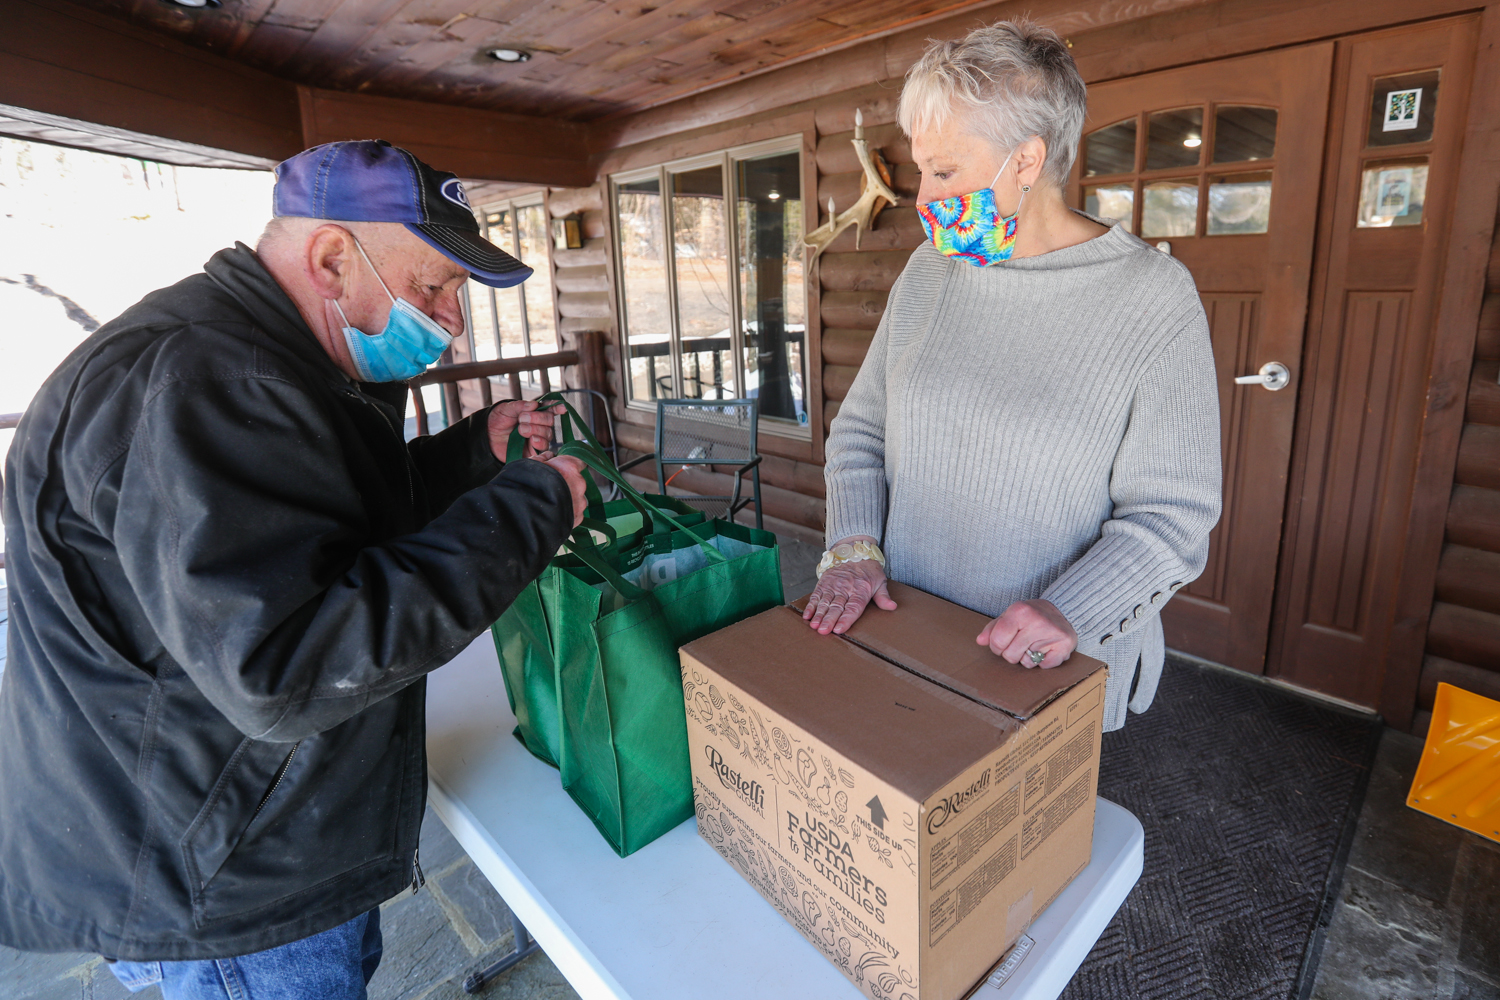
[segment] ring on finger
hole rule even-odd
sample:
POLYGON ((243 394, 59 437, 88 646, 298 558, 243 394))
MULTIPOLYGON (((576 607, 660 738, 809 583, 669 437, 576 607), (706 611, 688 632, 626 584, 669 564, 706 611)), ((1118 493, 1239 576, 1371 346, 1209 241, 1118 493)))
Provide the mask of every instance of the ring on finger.
POLYGON ((1028 648, 1026 653, 1034 667, 1040 666, 1046 657, 1048 651, 1028 648))

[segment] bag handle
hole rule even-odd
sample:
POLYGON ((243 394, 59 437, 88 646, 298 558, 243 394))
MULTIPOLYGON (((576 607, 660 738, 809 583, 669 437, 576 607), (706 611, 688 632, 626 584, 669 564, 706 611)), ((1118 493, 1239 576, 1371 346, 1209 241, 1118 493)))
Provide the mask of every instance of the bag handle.
POLYGON ((601 556, 588 533, 576 528, 564 545, 571 553, 629 600, 640 600, 646 596, 646 592, 628 581, 601 556))
MULTIPOLYGON (((603 450, 597 438, 588 427, 576 410, 559 392, 548 392, 537 398, 539 409, 548 408, 554 405, 562 405, 566 411, 561 426, 563 445, 584 444, 593 448, 602 458, 603 450), (576 441, 572 429, 575 423, 584 437, 582 442, 576 441)), ((644 518, 646 524, 657 524, 657 510, 636 491, 627 487, 623 494, 644 518)), ((525 452, 526 439, 520 434, 519 421, 511 433, 507 445, 506 463, 523 460, 525 452)), ((602 505, 604 501, 596 483, 589 476, 585 476, 586 500, 590 506, 602 505)), ((607 479, 618 484, 619 480, 601 471, 607 479)), ((564 453, 559 447, 558 454, 564 453)))
MULTIPOLYGON (((624 495, 649 506, 642 495, 619 473, 597 449, 583 442, 569 442, 560 446, 557 453, 577 458, 604 478, 617 486, 624 495)), ((675 516, 660 508, 652 508, 658 515, 678 530, 685 532, 696 541, 712 562, 727 562, 728 558, 716 548, 708 543, 705 537, 679 522, 675 516)))
MULTIPOLYGON (((576 409, 559 392, 547 392, 536 399, 540 409, 545 409, 555 405, 562 405, 565 409, 565 418, 561 423, 562 444, 574 442, 573 425, 577 426, 582 435, 583 440, 602 452, 603 447, 576 409)), ((520 435, 518 423, 512 431, 507 444, 506 462, 522 460, 525 453, 525 439, 520 435)))
POLYGON ((585 517, 575 530, 592 531, 598 532, 606 538, 605 547, 615 546, 618 542, 618 533, 616 528, 605 520, 591 517, 585 517))

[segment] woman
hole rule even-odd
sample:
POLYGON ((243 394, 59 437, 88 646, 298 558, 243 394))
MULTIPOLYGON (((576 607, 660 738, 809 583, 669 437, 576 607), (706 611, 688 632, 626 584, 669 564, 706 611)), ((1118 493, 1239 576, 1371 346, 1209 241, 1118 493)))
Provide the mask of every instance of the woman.
POLYGON ((871 602, 893 611, 886 576, 996 617, 975 639, 1009 662, 1048 669, 1080 650, 1110 665, 1104 729, 1121 728, 1127 707, 1143 712, 1152 701, 1164 658, 1161 605, 1202 570, 1221 502, 1217 391, 1207 323, 1187 269, 1112 223, 1070 209, 1062 199, 1086 112, 1085 86, 1059 36, 1020 20, 977 29, 960 42, 935 42, 908 74, 898 113, 922 176, 918 208, 932 241, 917 248, 896 284, 868 355, 830 430, 826 469, 829 548, 804 618, 821 633, 846 631, 871 602))

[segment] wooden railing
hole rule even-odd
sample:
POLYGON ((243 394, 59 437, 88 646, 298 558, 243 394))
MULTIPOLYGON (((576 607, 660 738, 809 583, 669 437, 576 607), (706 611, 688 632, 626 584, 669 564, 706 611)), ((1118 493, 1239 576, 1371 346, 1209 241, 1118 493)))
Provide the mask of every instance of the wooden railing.
POLYGON ((508 377, 511 398, 523 398, 522 373, 537 372, 541 391, 547 392, 552 390, 548 369, 578 366, 576 384, 608 394, 603 333, 588 331, 577 334, 578 349, 559 351, 555 353, 435 366, 407 382, 413 395, 418 435, 428 435, 429 425, 421 388, 427 385, 442 385, 450 422, 455 422, 464 416, 457 384, 469 380, 477 380, 481 406, 490 406, 494 401, 490 378, 500 376, 508 377))

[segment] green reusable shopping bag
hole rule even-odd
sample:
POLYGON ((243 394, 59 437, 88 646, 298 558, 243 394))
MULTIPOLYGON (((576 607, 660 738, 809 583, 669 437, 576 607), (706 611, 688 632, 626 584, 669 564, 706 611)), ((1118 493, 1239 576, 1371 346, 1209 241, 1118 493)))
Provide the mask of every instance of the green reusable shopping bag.
POLYGON ((578 570, 562 569, 539 591, 552 632, 560 726, 561 774, 564 787, 622 857, 640 848, 692 815, 693 801, 678 648, 687 642, 783 603, 778 552, 772 533, 718 520, 652 539, 651 550, 636 569, 621 575, 582 543, 574 551, 589 562, 602 583, 592 584, 578 570))
MULTIPOLYGON (((583 563, 564 548, 537 582, 524 590, 491 629, 517 726, 515 734, 532 754, 555 767, 559 760, 559 734, 554 671, 549 627, 540 602, 539 589, 559 567, 583 568, 583 563)), ((703 523, 705 514, 674 498, 649 494, 603 503, 594 489, 584 525, 600 543, 602 556, 615 568, 623 571, 636 567, 645 555, 648 536, 675 529, 657 512, 669 511, 681 526, 703 523)), ((519 461, 524 451, 524 440, 514 431, 506 460, 519 461)), ((567 404, 559 395, 543 396, 538 402, 567 404)), ((565 443, 573 440, 567 422, 562 426, 565 443)), ((580 419, 577 424, 593 444, 598 445, 580 419)), ((582 574, 594 583, 599 579, 585 568, 582 574)))
POLYGON ((645 533, 634 551, 622 550, 619 531, 599 545, 590 530, 577 530, 567 546, 573 558, 555 560, 494 627, 502 664, 520 665, 504 674, 522 738, 534 753, 559 765, 564 787, 621 857, 633 852, 692 815, 692 792, 678 654, 680 645, 783 602, 778 553, 774 534, 718 520, 688 526, 673 512, 652 506, 589 443, 571 442, 559 447, 559 453, 576 455, 603 478, 616 484, 631 503, 651 508, 653 520, 670 526, 670 530, 645 533), (553 682, 550 699, 540 680, 550 666, 553 682))

